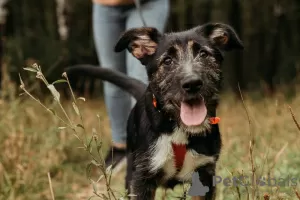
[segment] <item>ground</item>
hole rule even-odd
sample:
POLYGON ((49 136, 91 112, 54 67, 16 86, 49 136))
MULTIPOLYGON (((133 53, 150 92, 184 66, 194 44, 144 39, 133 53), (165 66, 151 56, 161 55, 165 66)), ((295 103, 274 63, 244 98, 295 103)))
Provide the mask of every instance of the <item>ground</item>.
MULTIPOLYGON (((297 199, 296 190, 300 191, 300 158, 299 154, 300 148, 299 141, 300 132, 295 124, 291 115, 288 105, 292 108, 296 118, 300 119, 300 96, 288 100, 279 95, 275 97, 252 100, 245 94, 245 104, 249 112, 250 126, 243 104, 235 99, 232 94, 223 94, 221 104, 218 111, 218 115, 221 119, 220 125, 223 141, 223 147, 217 169, 218 176, 222 177, 222 183, 218 183, 218 200, 245 199, 253 194, 260 199, 264 199, 263 195, 270 195, 271 199, 297 199), (256 177, 264 176, 273 178, 272 186, 232 186, 232 179, 241 174, 248 176, 250 181, 254 173, 256 177), (288 180, 284 186, 277 181, 288 178, 297 178, 299 184, 294 188, 288 180), (250 148, 251 135, 253 135, 253 152, 250 148)), ((9 101, 0 100, 0 147, 1 151, 0 164, 0 199, 6 200, 45 199, 52 199, 47 175, 49 171, 51 176, 52 189, 56 200, 74 199, 89 199, 93 194, 93 187, 86 175, 86 167, 92 159, 89 153, 82 149, 82 145, 70 129, 64 128, 62 123, 49 112, 27 96, 23 96, 9 101)), ((109 122, 102 99, 94 100, 79 101, 78 106, 81 112, 85 129, 89 138, 94 127, 98 139, 101 138, 103 143, 100 150, 105 155, 110 139, 109 122)), ((111 187, 119 192, 124 192, 124 170, 111 178, 111 187)), ((70 101, 64 101, 63 105, 72 121, 81 123, 70 101)), ((179 199, 175 197, 182 195, 183 188, 179 186, 173 191, 167 191, 165 199, 179 199)), ((59 112, 60 108, 50 99, 44 104, 58 111, 56 115, 63 116, 63 113, 59 112)), ((96 181, 100 173, 93 166, 91 170, 91 178, 96 181)), ((96 186, 98 191, 107 191, 103 179, 96 186)), ((162 199, 164 192, 160 188, 157 192, 157 199, 162 199)), ((79 131, 79 136, 84 137, 83 133, 79 131)))

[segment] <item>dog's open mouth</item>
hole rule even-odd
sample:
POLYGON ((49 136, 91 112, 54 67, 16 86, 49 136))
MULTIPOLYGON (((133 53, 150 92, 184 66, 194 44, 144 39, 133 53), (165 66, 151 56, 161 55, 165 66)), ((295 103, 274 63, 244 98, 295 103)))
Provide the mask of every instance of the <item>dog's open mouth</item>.
POLYGON ((183 123, 187 126, 198 126, 202 124, 207 114, 207 109, 203 98, 199 99, 195 99, 181 102, 180 111, 180 117, 183 123))

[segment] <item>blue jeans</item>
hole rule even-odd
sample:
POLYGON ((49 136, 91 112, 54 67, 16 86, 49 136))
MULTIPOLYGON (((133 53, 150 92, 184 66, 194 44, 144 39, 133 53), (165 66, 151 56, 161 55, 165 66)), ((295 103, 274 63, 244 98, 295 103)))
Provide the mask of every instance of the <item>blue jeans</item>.
MULTIPOLYGON (((95 46, 99 61, 101 66, 118 70, 132 77, 139 79, 147 84, 148 80, 146 72, 145 66, 141 65, 140 61, 131 55, 127 50, 119 53, 114 53, 114 47, 121 34, 126 30, 131 28, 143 26, 142 21, 138 12, 134 5, 118 6, 107 6, 93 3, 93 31, 95 46)), ((126 131, 127 119, 131 109, 135 101, 127 93, 111 83, 104 82, 104 99, 109 118, 113 142, 125 144, 126 140, 126 131)), ((142 14, 145 20, 147 26, 151 26, 157 28, 160 32, 164 31, 170 9, 169 0, 151 0, 141 5, 142 14)))

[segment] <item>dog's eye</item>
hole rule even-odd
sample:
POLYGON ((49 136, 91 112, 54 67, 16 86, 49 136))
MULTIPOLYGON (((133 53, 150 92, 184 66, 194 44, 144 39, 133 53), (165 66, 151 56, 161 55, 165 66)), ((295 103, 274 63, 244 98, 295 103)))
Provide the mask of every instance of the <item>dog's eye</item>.
POLYGON ((170 65, 172 63, 172 59, 169 57, 167 57, 163 60, 163 64, 166 65, 170 65))
POLYGON ((200 57, 205 58, 208 56, 208 52, 207 52, 203 50, 201 50, 200 53, 200 57))

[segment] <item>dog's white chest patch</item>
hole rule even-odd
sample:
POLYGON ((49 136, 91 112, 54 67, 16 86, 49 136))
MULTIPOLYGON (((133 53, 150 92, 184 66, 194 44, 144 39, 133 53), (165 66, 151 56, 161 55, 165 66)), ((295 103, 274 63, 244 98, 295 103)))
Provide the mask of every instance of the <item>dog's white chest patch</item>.
POLYGON ((151 166, 151 172, 155 172, 160 169, 163 169, 165 175, 164 179, 166 180, 173 177, 183 181, 191 181, 191 176, 195 169, 206 164, 215 162, 214 156, 207 156, 200 154, 193 150, 187 150, 181 170, 178 173, 175 166, 175 159, 173 150, 172 143, 177 144, 183 144, 187 145, 188 143, 187 134, 180 129, 176 129, 171 135, 163 135, 159 137, 156 143, 152 145, 152 155, 150 164, 151 166))

